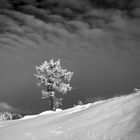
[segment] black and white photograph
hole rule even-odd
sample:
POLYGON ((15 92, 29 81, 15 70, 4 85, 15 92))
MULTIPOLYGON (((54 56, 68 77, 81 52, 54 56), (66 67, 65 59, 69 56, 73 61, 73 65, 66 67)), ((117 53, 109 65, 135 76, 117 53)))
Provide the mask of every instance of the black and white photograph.
POLYGON ((140 140, 140 0, 0 0, 0 140, 140 140))

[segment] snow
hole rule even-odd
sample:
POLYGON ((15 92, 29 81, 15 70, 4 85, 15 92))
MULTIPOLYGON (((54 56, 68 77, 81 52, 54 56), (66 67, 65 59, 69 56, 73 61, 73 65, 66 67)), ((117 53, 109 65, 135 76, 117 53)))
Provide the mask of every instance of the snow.
POLYGON ((37 115, 26 116, 20 120, 12 121, 6 121, 0 123, 0 140, 140 140, 140 91, 136 91, 138 92, 125 96, 118 97, 85 105, 79 105, 69 109, 63 110, 59 109, 58 108, 56 112, 48 111, 43 112, 37 115))
POLYGON ((24 120, 31 119, 37 117, 37 115, 28 115, 24 117, 20 120, 24 120))
POLYGON ((55 113, 63 110, 61 109, 56 109, 56 112, 52 111, 46 111, 39 114, 39 115, 43 115, 53 113, 55 113))
POLYGON ((41 113, 37 115, 28 115, 24 117, 21 119, 19 120, 24 120, 31 119, 37 117, 41 115, 47 115, 45 114, 55 113, 63 110, 61 109, 57 109, 56 112, 52 111, 46 111, 41 113))

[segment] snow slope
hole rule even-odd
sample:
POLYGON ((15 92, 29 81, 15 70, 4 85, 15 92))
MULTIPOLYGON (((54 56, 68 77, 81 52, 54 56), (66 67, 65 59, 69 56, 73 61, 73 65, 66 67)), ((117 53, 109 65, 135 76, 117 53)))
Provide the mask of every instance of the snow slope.
POLYGON ((0 140, 140 140, 140 91, 136 91, 138 92, 125 96, 118 97, 108 100, 98 102, 81 106, 77 106, 73 108, 65 110, 59 110, 56 112, 47 111, 35 116, 29 116, 24 118, 20 120, 6 121, 0 123, 0 140))

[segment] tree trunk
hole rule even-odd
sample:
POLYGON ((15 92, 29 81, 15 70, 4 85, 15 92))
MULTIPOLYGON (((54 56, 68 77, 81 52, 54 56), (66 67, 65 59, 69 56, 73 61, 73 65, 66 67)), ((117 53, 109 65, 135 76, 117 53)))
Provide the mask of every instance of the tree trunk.
POLYGON ((52 95, 49 99, 50 101, 49 107, 50 105, 50 110, 55 111, 56 111, 56 108, 54 98, 52 95))

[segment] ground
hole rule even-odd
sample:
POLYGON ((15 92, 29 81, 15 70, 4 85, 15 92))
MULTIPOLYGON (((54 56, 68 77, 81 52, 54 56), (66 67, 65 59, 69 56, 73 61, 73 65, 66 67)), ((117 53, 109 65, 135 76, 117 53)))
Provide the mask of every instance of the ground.
POLYGON ((58 109, 56 112, 48 111, 42 113, 37 115, 31 116, 27 116, 19 120, 8 121, 0 122, 0 140, 140 140, 140 91, 136 91, 138 92, 127 95, 114 98, 107 100, 97 102, 84 105, 80 105, 69 109, 63 110, 58 109))

